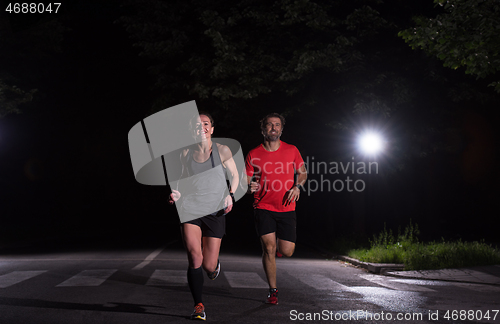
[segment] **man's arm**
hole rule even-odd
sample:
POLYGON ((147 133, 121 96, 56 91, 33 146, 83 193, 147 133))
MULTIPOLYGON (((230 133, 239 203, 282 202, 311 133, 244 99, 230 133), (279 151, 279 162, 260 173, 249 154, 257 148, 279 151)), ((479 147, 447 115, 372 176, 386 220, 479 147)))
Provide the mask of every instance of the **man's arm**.
POLYGON ((247 156, 245 162, 245 169, 247 176, 247 180, 248 188, 247 192, 248 194, 252 194, 260 189, 259 184, 260 183, 253 181, 252 183, 252 179, 255 173, 255 168, 252 162, 252 160, 251 151, 247 156), (250 176, 247 174, 251 173, 251 175, 250 176))
POLYGON ((307 171, 304 164, 302 164, 300 168, 297 171, 298 175, 297 179, 297 183, 293 186, 293 188, 288 191, 288 195, 287 199, 288 203, 290 203, 294 201, 298 201, 300 196, 300 187, 304 185, 307 179, 307 171))
POLYGON ((304 164, 302 164, 302 165, 297 172, 298 172, 298 176, 297 183, 295 184, 296 188, 298 186, 303 186, 305 183, 307 179, 307 171, 304 164))
POLYGON ((251 181, 253 177, 254 176, 247 176, 247 182, 249 185, 249 187, 247 193, 249 193, 253 194, 255 192, 260 190, 260 186, 259 182, 253 181, 251 181))

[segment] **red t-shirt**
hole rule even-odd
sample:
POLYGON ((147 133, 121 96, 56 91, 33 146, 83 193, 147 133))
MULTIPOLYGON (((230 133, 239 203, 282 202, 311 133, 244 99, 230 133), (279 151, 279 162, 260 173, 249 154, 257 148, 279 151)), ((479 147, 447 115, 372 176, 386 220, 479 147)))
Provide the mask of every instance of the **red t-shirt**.
POLYGON ((294 202, 285 207, 284 203, 287 196, 286 194, 295 184, 295 171, 299 169, 304 163, 298 149, 294 146, 281 141, 278 150, 271 152, 268 151, 261 145, 253 149, 248 153, 245 164, 247 177, 255 176, 255 181, 261 184, 260 190, 254 193, 254 208, 269 210, 269 211, 282 212, 294 211, 296 203, 294 202))

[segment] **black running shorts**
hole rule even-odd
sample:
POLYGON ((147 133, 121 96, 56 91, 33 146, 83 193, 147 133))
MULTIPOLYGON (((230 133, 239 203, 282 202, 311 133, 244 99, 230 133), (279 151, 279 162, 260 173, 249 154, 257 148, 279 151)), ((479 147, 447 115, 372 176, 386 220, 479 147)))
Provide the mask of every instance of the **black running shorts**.
POLYGON ((194 219, 185 223, 199 226, 201 228, 203 237, 211 237, 222 238, 225 234, 225 226, 226 222, 225 219, 225 215, 217 216, 214 215, 218 213, 214 213, 200 218, 194 219))
POLYGON ((295 211, 285 212, 277 212, 261 209, 254 209, 254 215, 256 230, 259 237, 267 234, 275 232, 277 237, 282 240, 289 241, 295 243, 296 241, 296 215, 295 211))

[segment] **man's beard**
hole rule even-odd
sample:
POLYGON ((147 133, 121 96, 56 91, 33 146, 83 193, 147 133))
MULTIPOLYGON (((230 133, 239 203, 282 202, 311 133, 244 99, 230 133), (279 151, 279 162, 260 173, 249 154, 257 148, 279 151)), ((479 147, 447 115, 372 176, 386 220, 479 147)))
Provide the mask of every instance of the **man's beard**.
POLYGON ((269 141, 275 141, 279 140, 279 139, 281 135, 282 134, 277 133, 275 134, 268 134, 266 135, 266 139, 269 141))

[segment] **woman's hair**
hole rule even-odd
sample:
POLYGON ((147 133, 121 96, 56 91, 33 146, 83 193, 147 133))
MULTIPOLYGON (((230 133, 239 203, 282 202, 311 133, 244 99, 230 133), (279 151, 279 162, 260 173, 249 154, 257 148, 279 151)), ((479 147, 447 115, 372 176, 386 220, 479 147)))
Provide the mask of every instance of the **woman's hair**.
POLYGON ((207 116, 209 119, 211 123, 211 125, 213 128, 215 124, 214 120, 210 114, 206 112, 202 111, 200 111, 198 115, 193 116, 190 121, 190 126, 191 130, 193 127, 193 123, 192 125, 193 120, 197 118, 202 115, 207 116))
POLYGON ((283 130, 285 123, 285 119, 281 114, 277 113, 273 113, 266 115, 260 122, 261 126, 261 130, 265 130, 266 128, 268 118, 274 118, 272 117, 280 118, 281 123, 281 127, 283 130))
POLYGON ((200 116, 203 115, 207 116, 209 119, 211 123, 211 125, 213 128, 215 124, 214 120, 210 114, 204 111, 200 111, 199 114, 200 116))

